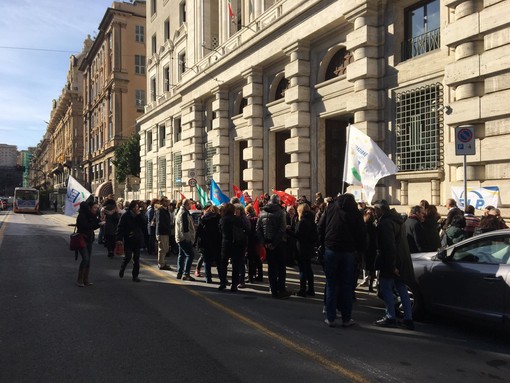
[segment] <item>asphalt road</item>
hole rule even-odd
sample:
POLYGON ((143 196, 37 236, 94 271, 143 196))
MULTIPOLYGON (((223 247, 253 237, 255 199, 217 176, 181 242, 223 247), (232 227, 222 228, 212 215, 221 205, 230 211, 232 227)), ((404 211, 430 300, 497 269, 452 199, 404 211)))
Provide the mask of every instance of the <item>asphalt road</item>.
MULTIPOLYGON (((2 212, 0 216, 0 363, 0 382, 342 382, 455 382, 510 381, 510 341, 496 329, 480 329, 451 320, 439 319, 417 324, 415 331, 376 328, 371 323, 383 315, 383 304, 373 295, 359 288, 353 316, 358 325, 351 328, 328 328, 323 322, 321 293, 314 299, 294 296, 287 300, 272 300, 267 289, 267 279, 238 293, 222 292, 200 281, 192 283, 176 280, 174 272, 158 271, 155 258, 144 255, 139 284, 131 282, 129 266, 124 279, 117 277, 121 258, 108 259, 104 248, 95 243, 91 269, 92 287, 80 288, 74 285, 79 264, 67 247, 73 219, 58 214, 28 215, 2 212)), ((290 289, 297 289, 296 270, 288 269, 288 280, 290 289)), ((318 291, 322 290, 324 278, 318 273, 318 291)), ((175 256, 168 261, 175 265, 175 256)))

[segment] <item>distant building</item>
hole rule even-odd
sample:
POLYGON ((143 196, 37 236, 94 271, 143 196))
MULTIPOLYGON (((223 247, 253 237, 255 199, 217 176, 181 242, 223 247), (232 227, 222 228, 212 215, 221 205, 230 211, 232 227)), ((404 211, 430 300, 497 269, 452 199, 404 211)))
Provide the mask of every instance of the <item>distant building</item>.
POLYGON ((22 169, 22 186, 25 187, 30 187, 33 185, 30 185, 29 170, 32 157, 32 154, 35 148, 28 148, 28 150, 24 150, 20 151, 19 162, 22 169))
POLYGON ((83 76, 79 68, 94 43, 89 35, 84 41, 81 53, 70 56, 66 83, 59 98, 53 101, 47 131, 50 135, 50 159, 51 169, 48 175, 51 177, 53 189, 60 190, 62 195, 65 189, 67 180, 70 175, 79 181, 83 183, 83 173, 81 169, 83 158, 83 76))
POLYGON ((18 155, 17 146, 13 145, 4 144, 0 144, 0 167, 15 167, 17 163, 17 157, 18 155))
POLYGON ((102 197, 112 192, 120 196, 123 192, 116 181, 115 168, 113 164, 115 148, 122 144, 136 132, 136 119, 142 114, 145 103, 145 91, 146 87, 145 70, 145 1, 133 1, 132 3, 115 2, 107 10, 99 26, 99 32, 89 52, 79 68, 83 73, 84 87, 83 96, 84 100, 83 109, 84 132, 83 137, 84 152, 82 165, 84 174, 84 185, 98 197, 102 197))

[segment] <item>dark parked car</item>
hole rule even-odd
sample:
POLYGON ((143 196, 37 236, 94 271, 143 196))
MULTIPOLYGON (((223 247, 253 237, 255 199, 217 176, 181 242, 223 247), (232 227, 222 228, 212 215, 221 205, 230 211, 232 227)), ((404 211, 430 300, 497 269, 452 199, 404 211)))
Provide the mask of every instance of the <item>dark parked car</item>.
POLYGON ((413 309, 417 319, 426 312, 451 315, 466 319, 473 319, 484 324, 502 324, 510 331, 510 229, 504 229, 490 232, 473 237, 448 247, 437 252, 412 254, 417 285, 411 288, 414 300, 413 309))

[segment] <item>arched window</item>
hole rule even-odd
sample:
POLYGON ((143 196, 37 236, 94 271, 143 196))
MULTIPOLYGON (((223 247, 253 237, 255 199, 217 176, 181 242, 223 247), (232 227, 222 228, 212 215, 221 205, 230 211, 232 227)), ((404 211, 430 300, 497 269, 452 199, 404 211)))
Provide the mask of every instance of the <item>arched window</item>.
POLYGON ((347 66, 354 61, 352 53, 344 48, 336 52, 330 61, 328 67, 326 71, 325 81, 332 79, 345 74, 347 66))
POLYGON ((243 110, 246 105, 247 107, 248 102, 246 98, 243 97, 240 103, 239 108, 239 114, 243 113, 243 110))
POLYGON ((285 92, 288 88, 289 86, 289 82, 284 76, 280 81, 276 89, 275 96, 275 100, 281 99, 284 98, 285 94, 285 92))

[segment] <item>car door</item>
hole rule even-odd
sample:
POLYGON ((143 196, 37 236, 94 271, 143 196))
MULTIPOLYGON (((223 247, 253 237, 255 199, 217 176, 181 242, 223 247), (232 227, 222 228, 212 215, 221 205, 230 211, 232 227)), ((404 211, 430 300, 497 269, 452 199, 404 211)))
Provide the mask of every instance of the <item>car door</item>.
POLYGON ((508 235, 485 237, 455 247, 445 262, 435 262, 431 269, 431 278, 429 282, 434 284, 432 304, 436 310, 454 312, 464 316, 489 320, 499 322, 503 320, 503 314, 507 311, 508 293, 508 267, 507 263, 510 256, 510 244, 508 235))

